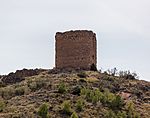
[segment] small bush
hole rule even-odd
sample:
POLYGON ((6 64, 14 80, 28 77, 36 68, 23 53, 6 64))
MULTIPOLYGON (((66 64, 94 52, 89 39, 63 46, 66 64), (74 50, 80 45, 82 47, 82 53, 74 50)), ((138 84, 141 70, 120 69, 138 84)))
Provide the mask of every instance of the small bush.
POLYGON ((125 111, 121 112, 120 110, 117 114, 117 118, 127 118, 127 115, 125 111))
POLYGON ((62 104, 62 109, 63 113, 68 114, 66 115, 71 115, 72 111, 70 101, 64 101, 62 104))
POLYGON ((25 91, 25 88, 23 87, 19 87, 15 89, 15 95, 20 96, 20 95, 24 95, 25 91))
POLYGON ((105 113, 104 118, 127 118, 127 116, 126 112, 123 111, 122 113, 121 111, 117 112, 117 113, 111 110, 110 110, 106 112, 105 113))
POLYGON ((135 110, 134 103, 132 101, 128 101, 126 105, 127 115, 128 118, 140 118, 140 116, 135 110))
POLYGON ((101 102, 105 105, 110 106, 110 105, 115 98, 115 95, 112 93, 107 89, 105 89, 103 95, 102 100, 101 98, 101 102))
POLYGON ((88 75, 84 72, 82 71, 76 75, 81 78, 86 78, 87 76, 88 75))
POLYGON ((6 105, 4 101, 2 100, 0 100, 0 111, 1 113, 4 109, 6 105))
POLYGON ((121 109, 124 105, 124 103, 122 99, 118 94, 110 104, 110 107, 115 110, 116 109, 121 109))
POLYGON ((95 103, 100 102, 104 105, 109 107, 114 110, 119 109, 120 109, 124 106, 124 102, 121 97, 112 93, 107 89, 103 92, 103 93, 99 91, 99 89, 92 90, 90 89, 83 88, 82 87, 81 92, 80 94, 84 96, 84 97, 88 102, 92 102, 93 104, 97 104, 95 103))
POLYGON ((41 105, 38 111, 38 115, 42 117, 43 118, 48 118, 48 105, 44 103, 44 104, 41 105))
POLYGON ((78 114, 77 116, 76 112, 73 112, 70 118, 78 118, 78 114))
POLYGON ((28 81, 28 87, 32 90, 30 91, 35 91, 40 89, 43 88, 47 87, 47 82, 44 82, 46 81, 38 78, 37 79, 37 80, 32 81, 34 80, 28 81))
POLYGON ((80 86, 76 85, 78 86, 73 87, 72 92, 73 95, 80 95, 81 90, 81 86, 80 86))
POLYGON ((58 87, 58 92, 61 93, 65 93, 67 90, 66 85, 64 83, 60 83, 58 87))
POLYGON ((97 68, 95 64, 92 64, 90 68, 91 71, 97 71, 97 68))
POLYGON ((0 96, 1 94, 2 98, 7 99, 9 99, 13 97, 14 95, 15 97, 15 91, 13 87, 5 87, 0 89, 0 96))
POLYGON ((84 88, 82 89, 81 90, 81 95, 85 96, 86 99, 88 99, 86 100, 95 104, 96 104, 99 100, 100 102, 103 97, 103 93, 98 90, 99 89, 93 90, 84 88))
POLYGON ((31 90, 32 91, 36 91, 37 90, 37 86, 36 82, 32 82, 28 84, 28 86, 31 90))
POLYGON ((111 110, 110 110, 106 112, 104 116, 106 118, 117 118, 115 113, 111 110))
POLYGON ((36 81, 37 89, 43 88, 47 86, 47 85, 44 79, 37 79, 36 81))
POLYGON ((83 99, 79 99, 76 104, 76 108, 78 111, 82 111, 84 106, 84 100, 83 99))
POLYGON ((118 75, 119 73, 119 77, 132 80, 137 79, 139 78, 137 74, 135 72, 131 73, 130 71, 119 71, 118 75))

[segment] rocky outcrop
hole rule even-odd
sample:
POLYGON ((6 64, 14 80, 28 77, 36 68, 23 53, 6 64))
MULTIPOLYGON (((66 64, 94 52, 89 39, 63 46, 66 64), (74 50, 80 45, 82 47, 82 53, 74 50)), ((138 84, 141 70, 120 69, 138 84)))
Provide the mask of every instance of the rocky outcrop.
POLYGON ((43 69, 25 69, 21 70, 17 70, 14 74, 13 72, 8 74, 8 75, 3 76, 1 79, 1 81, 5 84, 13 84, 19 82, 20 82, 25 79, 25 77, 33 76, 37 75, 41 72, 45 70, 43 69))

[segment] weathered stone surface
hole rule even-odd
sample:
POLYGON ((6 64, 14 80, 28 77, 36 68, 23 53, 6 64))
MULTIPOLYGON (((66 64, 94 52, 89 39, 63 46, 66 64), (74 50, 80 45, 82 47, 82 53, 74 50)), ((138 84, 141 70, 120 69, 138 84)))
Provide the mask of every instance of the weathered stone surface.
POLYGON ((97 58, 96 51, 96 34, 91 31, 83 30, 78 30, 74 31, 68 31, 63 33, 57 32, 55 37, 56 43, 56 54, 55 65, 57 69, 65 69, 69 68, 78 69, 84 69, 89 70, 92 64, 93 64, 96 66, 97 61, 96 58, 97 58))
POLYGON ((32 69, 24 69, 22 70, 17 70, 14 74, 13 72, 8 74, 8 75, 2 77, 1 80, 3 83, 7 84, 11 84, 22 81, 22 79, 23 81, 25 77, 37 75, 41 72, 45 70, 39 69, 34 69, 36 70, 32 69))

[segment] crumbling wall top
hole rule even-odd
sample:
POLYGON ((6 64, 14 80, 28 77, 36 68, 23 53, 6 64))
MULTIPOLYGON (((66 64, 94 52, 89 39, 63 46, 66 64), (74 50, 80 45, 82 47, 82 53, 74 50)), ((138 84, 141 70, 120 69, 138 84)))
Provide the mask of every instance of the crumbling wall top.
MULTIPOLYGON (((94 36, 94 38, 96 34, 92 31, 88 30, 74 30, 76 31, 72 30, 71 31, 61 32, 57 32, 55 37, 61 37, 61 38, 65 39, 67 37, 72 37, 76 36, 74 37, 79 36, 77 37, 90 36, 88 37, 94 36)), ((56 38, 56 39, 57 39, 58 38, 56 38)), ((88 38, 87 37, 87 39, 88 39, 88 38)))

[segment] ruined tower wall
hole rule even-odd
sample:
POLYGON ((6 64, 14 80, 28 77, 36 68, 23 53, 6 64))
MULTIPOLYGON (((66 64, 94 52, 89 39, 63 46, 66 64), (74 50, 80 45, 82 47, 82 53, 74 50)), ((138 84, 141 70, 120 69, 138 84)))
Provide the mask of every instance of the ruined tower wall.
POLYGON ((90 66, 93 64, 97 65, 96 64, 96 34, 91 31, 81 30, 83 31, 76 30, 78 31, 70 31, 62 33, 58 32, 55 37, 56 43, 56 57, 55 62, 56 68, 64 69, 65 68, 83 69, 90 69, 90 66))

